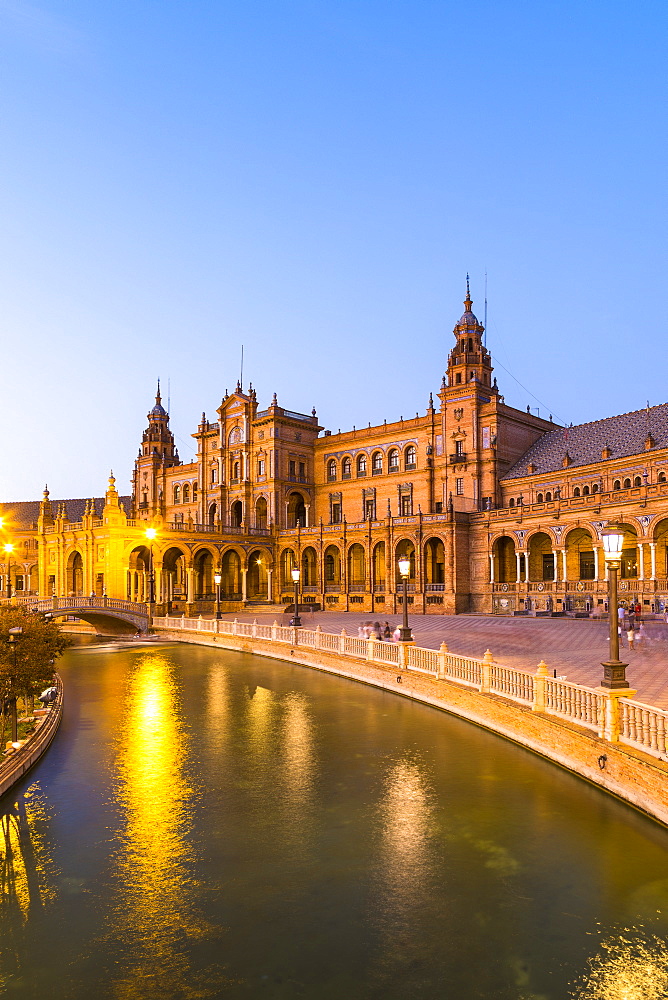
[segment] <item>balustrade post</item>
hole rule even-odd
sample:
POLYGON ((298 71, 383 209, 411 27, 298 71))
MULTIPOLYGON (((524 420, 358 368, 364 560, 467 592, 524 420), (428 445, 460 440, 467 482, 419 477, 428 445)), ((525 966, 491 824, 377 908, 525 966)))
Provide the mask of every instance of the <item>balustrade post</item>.
POLYGON ((215 619, 215 629, 216 633, 220 633, 220 619, 215 619))
POLYGON ((449 651, 447 644, 442 641, 437 656, 437 679, 442 680, 446 679, 447 673, 447 654, 449 651))
POLYGON ((629 688, 625 689, 611 689, 599 687, 596 692, 603 695, 603 707, 602 718, 599 718, 599 728, 598 735, 613 744, 619 741, 620 729, 620 710, 619 701, 620 697, 633 698, 638 691, 629 688))
POLYGON ((237 618, 235 617, 233 621, 233 633, 232 633, 235 637, 238 633, 237 632, 237 618))
POLYGON ((257 619, 254 619, 253 623, 252 624, 252 636, 253 638, 257 638, 257 619))
POLYGON ((406 643, 401 641, 398 643, 399 651, 399 668, 402 670, 408 670, 408 663, 407 646, 414 643, 406 643))
POLYGON ((181 628, 185 630, 185 614, 182 614, 181 619, 181 628))
POLYGON ((376 639, 375 635, 372 633, 367 640, 367 653, 366 657, 367 661, 374 661, 374 646, 376 639))
POLYGON ((546 709, 546 698, 547 678, 549 675, 549 667, 542 659, 537 667, 534 677, 534 696, 532 704, 532 711, 545 713, 546 709))
POLYGON ((345 639, 347 635, 346 630, 342 628, 339 638, 339 651, 341 654, 345 654, 345 639))
POLYGON ((197 628, 198 632, 202 630, 202 626, 203 618, 201 613, 198 618, 197 628))
POLYGON ((277 641, 277 636, 278 624, 276 620, 275 619, 271 627, 272 632, 271 633, 271 638, 273 642, 277 641))
POLYGON ((315 642, 315 648, 320 650, 321 646, 321 636, 322 630, 319 624, 315 627, 314 633, 316 637, 315 642))
POLYGON ((479 693, 489 693, 491 686, 491 666, 494 662, 491 650, 487 649, 484 654, 481 666, 481 680, 479 688, 479 693))

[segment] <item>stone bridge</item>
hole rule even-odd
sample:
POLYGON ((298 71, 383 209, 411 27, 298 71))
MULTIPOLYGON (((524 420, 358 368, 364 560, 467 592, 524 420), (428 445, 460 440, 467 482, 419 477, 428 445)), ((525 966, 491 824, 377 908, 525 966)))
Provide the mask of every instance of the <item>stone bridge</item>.
POLYGON ((105 597, 82 597, 66 598, 62 597, 28 600, 22 602, 26 607, 54 617, 73 615, 91 624, 99 634, 124 634, 137 632, 146 633, 149 627, 150 619, 147 604, 105 597))

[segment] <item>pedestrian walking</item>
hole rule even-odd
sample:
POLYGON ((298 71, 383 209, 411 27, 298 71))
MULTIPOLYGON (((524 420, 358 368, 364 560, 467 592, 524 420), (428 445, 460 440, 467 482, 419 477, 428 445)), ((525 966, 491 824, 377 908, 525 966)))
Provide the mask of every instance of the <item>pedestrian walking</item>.
POLYGON ((390 640, 392 637, 392 631, 388 621, 386 621, 384 625, 383 636, 384 640, 390 640))
POLYGON ((627 635, 628 647, 631 651, 635 648, 634 642, 635 638, 635 631, 633 627, 630 627, 627 631, 627 635))
POLYGON ((392 641, 396 642, 400 642, 399 641, 401 634, 401 629, 399 625, 397 625, 392 635, 392 641))

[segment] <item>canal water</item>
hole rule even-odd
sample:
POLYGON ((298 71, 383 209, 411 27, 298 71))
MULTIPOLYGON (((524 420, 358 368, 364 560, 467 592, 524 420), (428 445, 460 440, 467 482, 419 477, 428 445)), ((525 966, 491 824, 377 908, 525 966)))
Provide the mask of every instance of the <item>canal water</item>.
POLYGON ((68 652, 60 667, 67 695, 63 725, 45 760, 2 803, 2 903, 0 935, 0 994, 18 998, 258 998, 332 1000, 565 1000, 655 1000, 668 994, 668 831, 586 783, 492 734, 407 699, 286 663, 196 646, 166 645, 116 652, 81 647, 68 652))

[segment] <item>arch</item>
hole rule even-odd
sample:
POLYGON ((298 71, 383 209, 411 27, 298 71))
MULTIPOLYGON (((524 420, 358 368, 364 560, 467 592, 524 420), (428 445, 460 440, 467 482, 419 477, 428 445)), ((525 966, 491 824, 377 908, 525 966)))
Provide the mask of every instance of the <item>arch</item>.
POLYGON ((398 449, 394 448, 389 451, 388 456, 388 472, 399 472, 399 453, 398 449))
POLYGON ((178 505, 181 501, 181 488, 179 484, 175 484, 173 488, 173 503, 178 505))
POLYGON ((67 563, 67 596, 83 596, 84 592, 84 584, 83 559, 81 553, 75 550, 70 553, 67 563))
POLYGON ((375 544, 372 555, 372 566, 374 590, 381 592, 385 591, 386 579, 386 557, 385 542, 382 541, 375 544))
POLYGON ((289 528, 297 527, 297 523, 302 527, 306 527, 306 509, 304 499, 301 493, 294 491, 289 494, 288 498, 287 515, 289 528))
POLYGON ((190 503, 190 484, 186 482, 183 486, 183 503, 190 503))
POLYGON ((231 478, 237 482, 240 478, 240 462, 237 460, 233 460, 232 465, 232 474, 231 478))
POLYGON ((210 504, 208 512, 208 521, 209 527, 213 528, 216 524, 218 507, 216 501, 210 504))
POLYGON ((398 560, 401 556, 408 556, 410 560, 410 570, 408 580, 409 584, 415 584, 416 569, 415 548, 413 542, 409 539, 402 539, 395 545, 395 580, 398 591, 403 585, 403 579, 399 573, 398 560))
POLYGON ((567 533, 564 539, 564 545, 566 552, 566 576, 568 580, 594 580, 596 576, 595 569, 594 541, 591 531, 582 527, 573 527, 567 533))
POLYGON ((267 526, 267 513, 268 509, 267 505, 267 501, 265 497, 261 496, 256 500, 255 509, 255 524, 256 528, 265 529, 267 526))
POLYGON ((573 497, 575 498, 579 498, 580 496, 580 489, 579 487, 575 487, 573 491, 573 497))
POLYGON ((627 478, 624 479, 623 483, 624 489, 630 489, 631 487, 631 479, 627 477, 627 478))
POLYGON ((618 479, 613 481, 613 491, 616 491, 621 489, 621 481, 618 479))
POLYGON ((527 547, 528 565, 528 574, 525 574, 527 580, 534 581, 550 581, 555 579, 555 562, 552 537, 546 532, 538 531, 529 538, 527 547))
POLYGON ((600 489, 600 485, 598 483, 594 483, 592 486, 592 494, 594 494, 598 493, 600 489))
POLYGON ((663 472, 659 472, 657 482, 660 483, 666 483, 666 473, 662 471, 663 472))
POLYGON ((230 548, 224 552, 221 562, 221 598, 228 600, 241 600, 242 595, 241 576, 241 560, 239 552, 235 548, 230 548))
POLYGON ((588 496, 590 492, 589 487, 588 485, 584 485, 583 489, 582 490, 582 495, 584 496, 588 496))
POLYGON ((508 505, 509 507, 513 507, 515 506, 515 502, 514 498, 511 497, 509 500, 509 504, 508 505))
POLYGON ((545 502, 551 502, 552 500, 552 493, 548 491, 545 495, 545 502))
POLYGON ((638 532, 636 527, 629 522, 621 523, 621 527, 624 533, 624 540, 622 548, 620 575, 621 579, 635 579, 639 576, 638 569, 638 550, 637 546, 638 538, 638 532))
POLYGON ((301 565, 301 581, 302 587, 317 587, 317 554, 315 549, 311 546, 307 546, 302 552, 301 565))
POLYGON ((536 503, 540 504, 544 502, 544 498, 542 493, 538 493, 536 497, 536 503))
POLYGON ((641 486, 642 482, 641 477, 637 475, 634 479, 634 486, 635 488, 639 488, 641 486))
POLYGON ((268 593, 268 577, 269 559, 267 553, 259 548, 251 552, 248 557, 247 580, 247 596, 249 600, 267 600, 269 596, 268 593))
POLYGON ((230 512, 231 526, 236 527, 240 527, 243 522, 243 504, 241 500, 236 500, 231 504, 230 512))
POLYGON ((404 467, 406 471, 416 469, 416 459, 417 453, 414 445, 410 445, 405 449, 404 456, 404 467))
POLYGON ((345 456, 342 460, 342 478, 347 479, 351 478, 352 466, 352 461, 350 456, 345 456))
POLYGON ((357 477, 362 477, 366 476, 367 472, 367 458, 366 454, 362 452, 357 456, 356 465, 356 473, 357 477))
POLYGON ((355 543, 348 549, 347 564, 348 584, 350 589, 355 588, 364 587, 366 580, 365 551, 363 546, 359 543, 355 543))
POLYGON ((337 478, 337 464, 335 459, 330 459, 327 464, 327 477, 329 481, 335 481, 337 478))
POLYGON ((431 537, 425 542, 424 549, 424 579, 427 586, 444 584, 445 580, 445 551, 442 539, 435 537, 431 537))
POLYGON ((197 600, 215 600, 215 586, 213 578, 214 574, 214 558, 212 553, 207 549, 201 549, 195 554, 193 562, 195 578, 195 596, 197 600))
POLYGON ((324 556, 324 574, 325 590, 328 585, 338 587, 341 582, 341 561, 339 548, 335 545, 330 545, 325 549, 324 556))
POLYGON ((283 588, 292 587, 293 583, 291 572, 296 564, 295 552, 291 548, 287 548, 282 551, 280 559, 281 585, 283 588))
POLYGON ((492 551, 494 566, 494 580, 501 583, 514 583, 516 580, 516 552, 514 540, 508 536, 501 536, 493 542, 492 551))
POLYGON ((662 518, 655 524, 652 535, 656 545, 656 572, 658 577, 668 578, 668 518, 662 518))
POLYGON ((372 456, 371 464, 372 470, 372 475, 377 475, 382 474, 383 468, 383 453, 380 451, 375 451, 372 456))
POLYGON ((162 557, 162 595, 156 594, 157 599, 169 602, 178 599, 187 599, 188 595, 187 580, 187 557, 179 547, 173 546, 166 550, 162 557))

